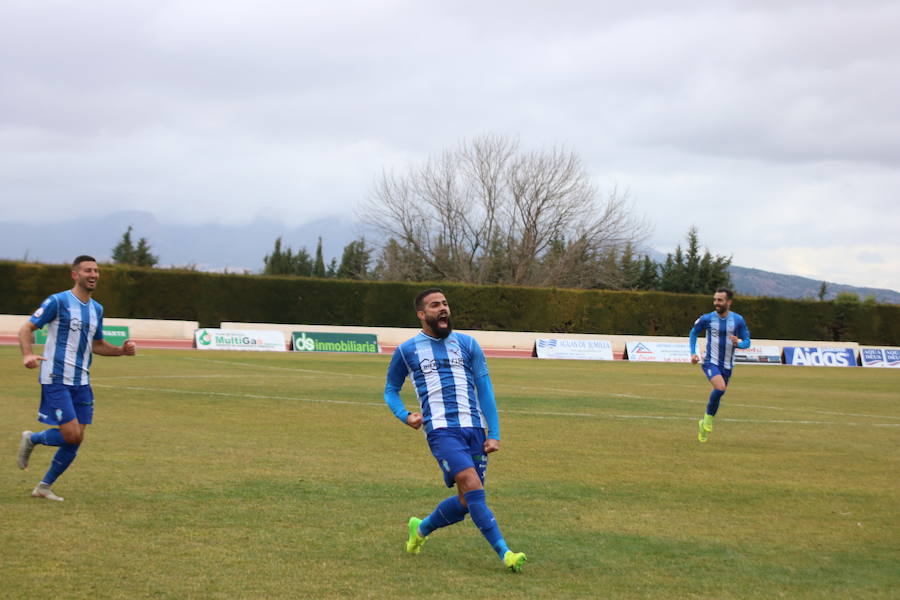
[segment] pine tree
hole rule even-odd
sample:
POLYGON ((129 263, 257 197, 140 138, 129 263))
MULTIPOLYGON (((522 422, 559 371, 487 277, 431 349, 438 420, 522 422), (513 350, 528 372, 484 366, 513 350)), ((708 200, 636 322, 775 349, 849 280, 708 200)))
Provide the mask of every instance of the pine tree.
POLYGON ((343 250, 341 263, 337 270, 337 277, 344 278, 361 280, 370 278, 370 268, 372 249, 367 246, 363 237, 348 244, 343 250))
POLYGON ((635 285, 636 289, 645 290, 654 290, 659 289, 660 284, 659 273, 659 267, 648 255, 644 255, 642 262, 639 276, 635 285))
POLYGON ((731 287, 731 279, 729 269, 731 258, 718 255, 714 257, 707 249, 701 257, 699 249, 700 245, 696 227, 691 227, 688 232, 687 243, 687 253, 683 251, 681 245, 677 246, 674 254, 668 254, 666 261, 661 267, 659 288, 663 291, 682 293, 710 294, 720 287, 731 287))
POLYGON ((642 272, 642 261, 635 255, 633 246, 631 242, 626 242, 625 246, 621 255, 619 263, 619 268, 622 275, 622 285, 623 289, 639 289, 638 285, 642 272))
POLYGON ((275 241, 273 252, 264 256, 264 266, 263 273, 269 275, 291 275, 312 276, 313 263, 306 249, 302 247, 295 255, 291 248, 282 249, 282 238, 279 236, 275 241))
POLYGON ((147 267, 154 267, 158 262, 158 257, 150 252, 150 246, 146 238, 140 237, 136 248, 132 241, 131 235, 133 228, 130 224, 120 241, 113 250, 112 255, 113 261, 118 264, 124 264, 147 267))
POLYGON ((323 255, 322 246, 322 238, 319 236, 316 251, 315 260, 312 273, 314 277, 325 278, 326 276, 326 272, 323 255))
POLYGON ((132 226, 129 226, 119 242, 112 251, 112 258, 115 263, 122 264, 133 264, 134 261, 135 251, 131 238, 132 226))
POLYGON ((158 262, 158 256, 151 253, 149 244, 145 238, 141 237, 134 252, 134 260, 133 265, 145 267, 154 267, 158 262))

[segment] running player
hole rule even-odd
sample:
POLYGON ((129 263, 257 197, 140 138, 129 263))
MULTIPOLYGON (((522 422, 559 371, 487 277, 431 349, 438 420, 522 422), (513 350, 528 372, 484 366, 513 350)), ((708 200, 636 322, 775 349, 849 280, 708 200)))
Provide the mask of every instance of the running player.
POLYGON ((26 469, 35 445, 58 446, 48 471, 32 492, 33 497, 63 501, 51 490, 51 486, 73 461, 84 438, 85 427, 93 421, 93 395, 89 379, 89 371, 93 354, 108 356, 134 355, 136 351, 135 343, 127 339, 120 348, 102 339, 103 307, 91 297, 96 288, 100 273, 95 258, 82 254, 73 261, 71 274, 75 283, 72 289, 49 296, 20 329, 18 335, 24 366, 30 369, 40 366, 39 379, 42 387, 38 421, 55 427, 36 433, 29 431, 22 432, 17 459, 19 468, 26 469), (34 354, 32 347, 33 332, 49 323, 43 356, 34 354))
POLYGON ((742 316, 730 311, 733 299, 733 292, 726 288, 717 288, 713 297, 714 311, 700 316, 695 322, 690 332, 690 350, 692 363, 696 364, 702 361, 696 350, 698 333, 706 331, 706 349, 702 364, 703 372, 713 387, 708 402, 705 415, 699 422, 698 441, 706 442, 713 427, 713 421, 719 407, 720 401, 725 392, 732 373, 735 348, 746 349, 751 345, 750 333, 742 316))
POLYGON ((446 487, 457 486, 457 493, 440 502, 432 513, 424 519, 409 518, 406 552, 418 555, 431 532, 463 520, 468 513, 508 570, 520 573, 527 555, 510 551, 486 502, 484 481, 488 455, 500 449, 499 420, 492 386, 483 351, 475 339, 452 330, 449 305, 441 289, 430 288, 417 295, 414 305, 423 330, 396 349, 388 368, 384 399, 398 420, 415 429, 424 428, 431 451, 441 469, 446 487), (404 407, 399 393, 408 375, 413 383, 422 412, 410 412, 404 407))

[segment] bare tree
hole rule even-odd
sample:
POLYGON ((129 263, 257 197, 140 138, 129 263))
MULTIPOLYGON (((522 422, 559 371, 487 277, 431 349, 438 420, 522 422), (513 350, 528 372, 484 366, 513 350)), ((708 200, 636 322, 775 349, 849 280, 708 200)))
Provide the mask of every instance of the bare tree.
POLYGON ((645 220, 632 215, 628 198, 614 191, 602 201, 576 154, 556 148, 545 152, 520 152, 517 142, 504 137, 488 135, 471 140, 399 175, 384 172, 361 210, 361 219, 380 231, 389 242, 380 256, 381 273, 430 273, 439 278, 472 283, 504 283, 520 285, 554 285, 578 287, 616 287, 616 276, 624 285, 624 278, 611 272, 627 242, 637 246, 650 231, 645 220), (400 265, 391 262, 406 259, 422 264, 400 265))

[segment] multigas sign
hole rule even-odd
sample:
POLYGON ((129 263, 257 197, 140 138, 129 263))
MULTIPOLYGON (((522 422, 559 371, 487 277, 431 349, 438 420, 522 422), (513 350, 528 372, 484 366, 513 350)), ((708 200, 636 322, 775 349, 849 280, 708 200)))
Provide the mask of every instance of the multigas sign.
POLYGON ((784 347, 784 364, 800 366, 857 367, 855 350, 848 348, 791 347, 784 347))

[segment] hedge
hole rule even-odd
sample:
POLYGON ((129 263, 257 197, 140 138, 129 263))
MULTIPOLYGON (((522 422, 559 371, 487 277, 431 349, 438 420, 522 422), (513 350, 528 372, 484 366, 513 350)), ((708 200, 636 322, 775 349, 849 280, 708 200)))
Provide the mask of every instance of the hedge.
MULTIPOLYGON (((402 327, 419 326, 411 305, 415 294, 429 284, 374 282, 299 277, 204 273, 195 271, 102 265, 100 283, 94 297, 104 305, 107 317, 196 320, 204 327, 214 327, 225 321, 402 327)), ((440 283, 452 305, 455 326, 460 329, 685 336, 697 316, 712 309, 711 297, 670 293, 464 285, 456 283, 440 283)), ((900 305, 887 305, 737 296, 733 308, 745 317, 754 338, 779 339, 856 341, 862 344, 900 346, 900 305)), ((69 266, 0 261, 0 314, 28 314, 49 294, 72 287, 69 266)))

